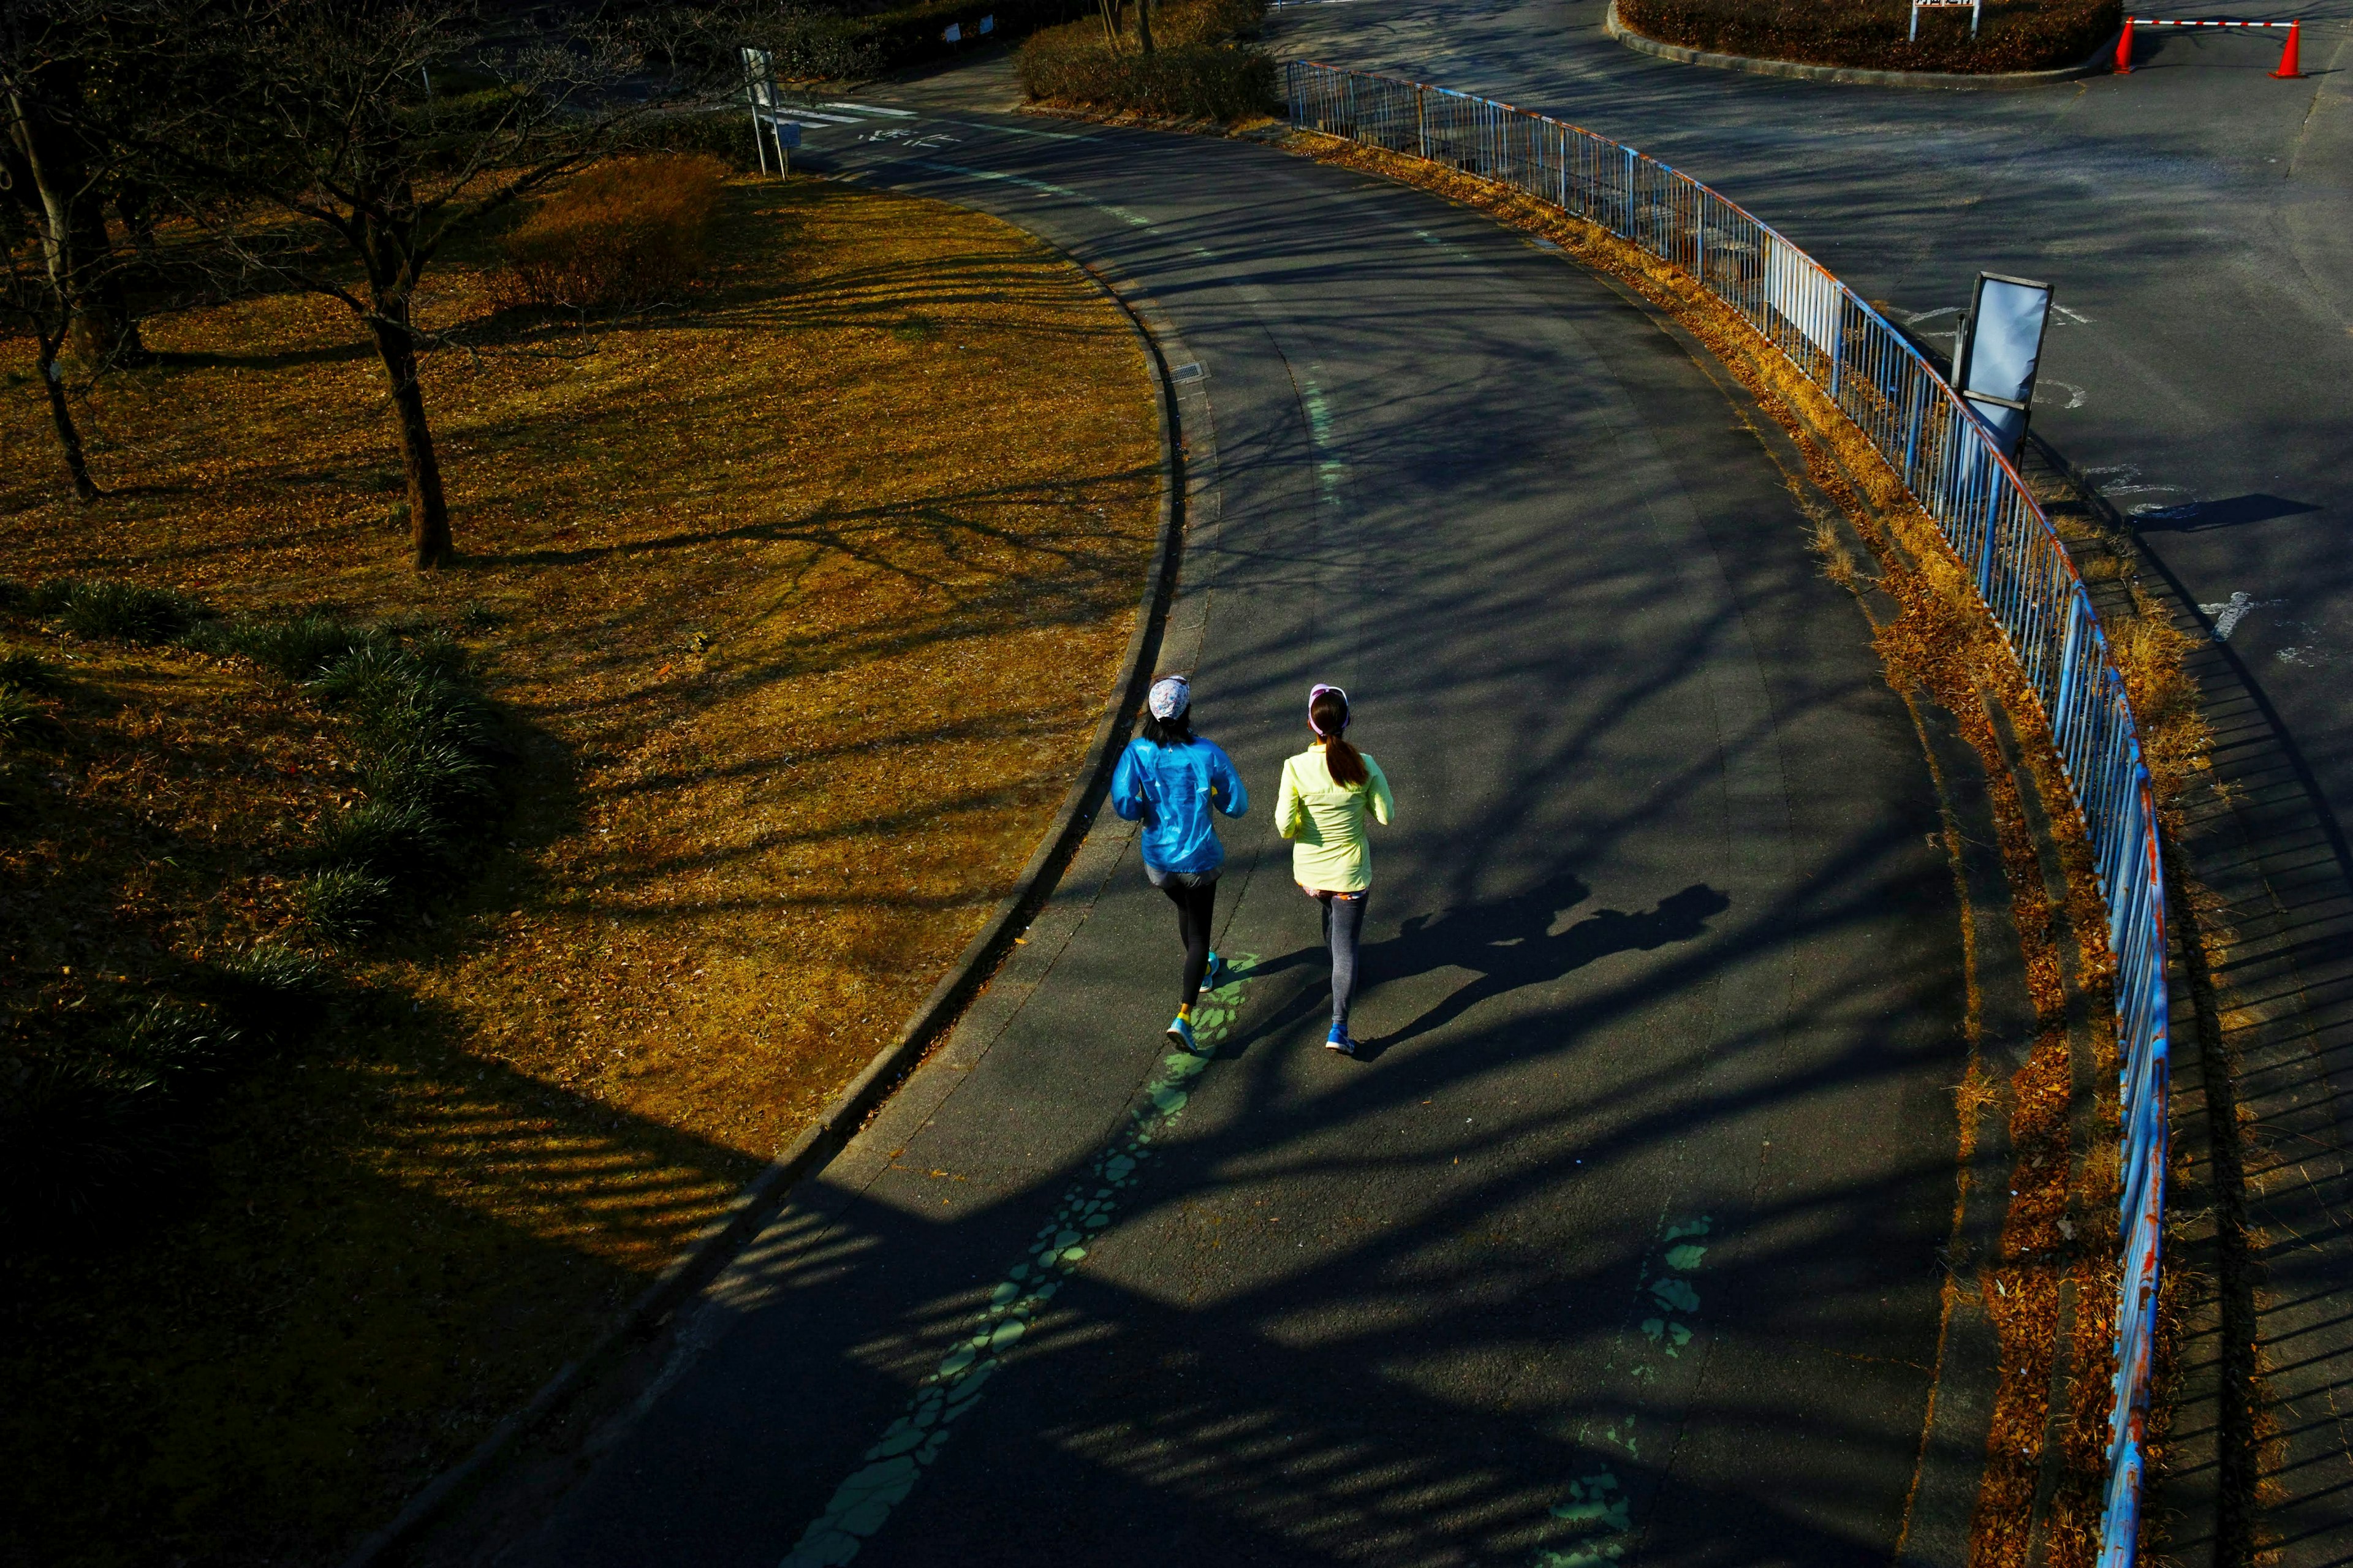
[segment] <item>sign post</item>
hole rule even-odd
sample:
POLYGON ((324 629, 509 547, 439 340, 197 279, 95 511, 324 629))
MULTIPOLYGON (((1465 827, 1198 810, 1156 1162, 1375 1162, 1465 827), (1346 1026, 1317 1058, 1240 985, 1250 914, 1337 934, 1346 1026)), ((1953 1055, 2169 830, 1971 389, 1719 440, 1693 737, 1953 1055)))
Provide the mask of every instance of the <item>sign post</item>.
POLYGON ((1910 29, 1908 42, 1916 42, 1920 11, 1925 8, 1955 8, 1966 6, 1970 12, 1970 33, 1973 39, 1978 34, 1981 10, 1980 0, 1912 0, 1910 11, 1910 29))
POLYGON ((788 149, 800 143, 800 125, 778 117, 779 96, 773 72, 772 57, 767 50, 744 47, 740 50, 744 65, 747 100, 750 105, 754 132, 755 153, 762 174, 767 173, 766 151, 769 141, 774 140, 777 155, 777 174, 780 179, 788 174, 788 149))

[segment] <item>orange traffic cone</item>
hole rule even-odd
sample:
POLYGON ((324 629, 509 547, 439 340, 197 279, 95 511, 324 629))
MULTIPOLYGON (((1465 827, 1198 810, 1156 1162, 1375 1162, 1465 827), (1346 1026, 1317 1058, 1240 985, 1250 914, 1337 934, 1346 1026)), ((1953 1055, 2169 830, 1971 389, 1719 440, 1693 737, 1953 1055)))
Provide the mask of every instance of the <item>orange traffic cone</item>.
POLYGON ((2128 15, 2124 19, 2122 30, 2119 36, 2114 68, 2116 74, 2130 74, 2132 70, 2131 58, 2134 39, 2133 20, 2128 15))
POLYGON ((2278 68, 2269 75, 2277 79, 2300 79, 2303 75, 2299 68, 2300 19, 2292 22, 2278 68))

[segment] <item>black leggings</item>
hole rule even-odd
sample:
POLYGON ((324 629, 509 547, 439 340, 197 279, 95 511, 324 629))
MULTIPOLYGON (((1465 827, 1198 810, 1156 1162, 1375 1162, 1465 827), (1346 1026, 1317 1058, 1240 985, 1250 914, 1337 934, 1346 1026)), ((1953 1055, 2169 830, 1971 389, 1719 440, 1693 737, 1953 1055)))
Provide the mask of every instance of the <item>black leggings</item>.
POLYGON ((1333 1028, 1345 1034, 1356 978, 1358 946, 1369 889, 1350 893, 1314 892, 1322 907, 1322 930, 1330 952, 1332 972, 1333 1028))
POLYGON ((1171 875, 1161 884, 1162 889, 1176 906, 1180 936, 1185 948, 1181 1004, 1189 1008, 1197 1002, 1205 974, 1209 950, 1217 883, 1214 879, 1188 887, 1185 879, 1171 875))

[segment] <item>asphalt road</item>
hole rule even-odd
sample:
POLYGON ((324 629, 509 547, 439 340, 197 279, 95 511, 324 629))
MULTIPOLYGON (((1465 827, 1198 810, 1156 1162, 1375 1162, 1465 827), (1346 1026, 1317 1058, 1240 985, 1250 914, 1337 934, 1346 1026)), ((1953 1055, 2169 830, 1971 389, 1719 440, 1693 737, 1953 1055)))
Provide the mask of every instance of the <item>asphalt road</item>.
POLYGON ((1255 147, 930 110, 897 121, 855 110, 811 133, 806 162, 1006 214, 1147 294, 1185 388, 1197 500, 1168 661, 1193 667, 1198 724, 1232 752, 1261 804, 1229 829, 1219 946, 1243 971, 1213 1002, 1205 1066, 1166 1053, 1177 956, 1171 910, 1143 881, 1126 825, 1102 821, 1016 957, 938 1054, 706 1296, 641 1416, 512 1563, 1887 1563, 1904 1528, 1938 1348, 1938 1247, 1950 1237, 1963 993, 1958 914, 1921 742, 1878 668, 1858 606, 1815 571, 1793 496, 1723 393, 1642 315, 1562 258, 1425 195, 1255 147), (1317 926, 1266 816, 1313 679, 1345 684, 1400 802, 1398 826, 1377 841, 1355 1061, 1327 1054, 1317 926))
POLYGON ((2353 1562, 2353 1243, 2341 1221, 2353 1194, 2353 712, 2344 695, 2353 667, 2353 9, 2338 0, 2296 9, 2166 4, 2158 16, 2304 16, 2304 80, 2272 80, 2279 36, 2141 32, 2133 73, 2021 91, 1884 89, 1767 79, 1667 63, 1630 52, 1602 32, 1606 0, 1346 0, 1282 8, 1279 51, 1493 95, 1635 144, 1736 198, 1923 334, 1950 333, 1979 268, 2051 280, 2058 301, 2033 422, 2133 521, 2148 555, 2219 641, 2195 662, 2219 735, 2215 774, 2236 788, 2235 825, 2200 824, 2200 868, 2221 898, 2223 1019, 2253 1150, 2259 1352, 2267 1370, 2257 1418, 2280 1436, 2261 1462, 2268 1500, 2260 1528, 2295 1567, 2353 1562))

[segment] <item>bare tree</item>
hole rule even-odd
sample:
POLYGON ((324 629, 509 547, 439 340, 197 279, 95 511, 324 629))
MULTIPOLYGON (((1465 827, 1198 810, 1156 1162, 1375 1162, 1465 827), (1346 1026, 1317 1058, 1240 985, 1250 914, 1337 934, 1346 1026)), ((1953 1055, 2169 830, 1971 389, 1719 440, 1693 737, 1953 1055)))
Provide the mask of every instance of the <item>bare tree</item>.
POLYGON ((34 258, 41 246, 20 205, 0 203, 0 321, 26 331, 35 340, 37 366, 62 456, 78 497, 85 503, 96 500, 101 493, 89 468, 82 440, 69 403, 63 361, 72 320, 68 296, 61 294, 45 265, 34 258))
POLYGON ((63 457, 79 499, 89 503, 100 494, 90 470, 69 394, 68 369, 86 376, 147 357, 121 282, 131 256, 111 236, 108 205, 125 193, 119 146, 94 128, 103 123, 111 89, 141 68, 109 73, 105 42, 74 5, 20 0, 0 5, 0 319, 26 331, 36 342, 37 364, 63 457))
POLYGON ((551 32, 535 11, 492 18, 469 0, 145 0, 178 81, 158 99, 138 145, 154 181, 182 216, 206 229, 246 281, 290 286, 340 300, 368 334, 383 369, 406 480, 414 565, 424 571, 447 563, 455 551, 448 509, 419 373, 420 354, 433 341, 416 313, 418 287, 454 238, 600 151, 625 122, 651 108, 658 95, 632 80, 643 54, 626 30, 583 24, 551 32))

